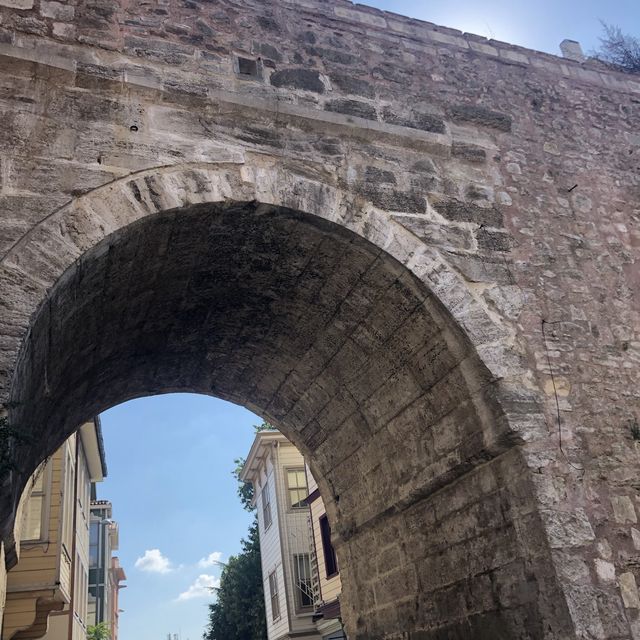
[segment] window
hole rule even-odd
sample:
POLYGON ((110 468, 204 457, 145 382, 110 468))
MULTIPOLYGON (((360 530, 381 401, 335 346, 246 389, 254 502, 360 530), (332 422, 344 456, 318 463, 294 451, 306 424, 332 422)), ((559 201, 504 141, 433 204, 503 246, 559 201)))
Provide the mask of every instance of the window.
POLYGON ((74 615, 81 625, 86 626, 87 611, 88 603, 88 581, 87 570, 83 563, 79 554, 76 555, 75 576, 76 586, 74 590, 74 615))
POLYGON ((321 536, 326 572, 326 577, 329 578, 337 574, 338 570, 337 559, 334 548, 331 541, 331 529, 326 514, 320 517, 319 521, 321 536))
POLYGON ((62 516, 62 535, 61 540, 67 552, 69 559, 71 559, 72 537, 74 528, 73 524, 75 477, 75 468, 73 457, 69 445, 66 448, 66 454, 64 482, 63 507, 62 516))
POLYGON ((277 570, 275 570, 268 576, 269 584, 270 600, 271 604, 272 620, 274 621, 280 618, 280 611, 278 591, 277 576, 277 570))
POLYGON ((295 588, 297 604, 299 609, 313 606, 314 602, 313 591, 312 578, 309 554, 296 554, 293 556, 294 562, 294 568, 295 588))
MULTIPOLYGON (((84 527, 89 529, 90 505, 90 482, 89 473, 86 462, 86 458, 82 449, 83 453, 79 458, 77 485, 78 513, 82 516, 84 527)), ((77 446, 83 448, 79 441, 77 446)))
POLYGON ((21 536, 21 541, 30 541, 41 540, 43 537, 43 527, 45 500, 46 495, 45 488, 45 476, 46 468, 42 468, 38 470, 33 482, 30 495, 25 506, 23 525, 21 536))
POLYGON ((289 498, 289 506, 292 508, 303 508, 307 507, 307 501, 308 493, 305 472, 303 468, 298 469, 291 469, 287 470, 287 487, 289 498))
POLYGON ((90 534, 89 557, 89 566, 91 569, 99 566, 99 544, 100 524, 96 521, 90 522, 90 534))
POLYGON ((267 482, 262 492, 262 500, 263 512, 264 528, 265 530, 269 528, 272 522, 272 517, 269 486, 267 482))
POLYGON ((241 75, 256 77, 258 76, 258 64, 256 60, 239 57, 237 58, 238 64, 238 73, 241 75))

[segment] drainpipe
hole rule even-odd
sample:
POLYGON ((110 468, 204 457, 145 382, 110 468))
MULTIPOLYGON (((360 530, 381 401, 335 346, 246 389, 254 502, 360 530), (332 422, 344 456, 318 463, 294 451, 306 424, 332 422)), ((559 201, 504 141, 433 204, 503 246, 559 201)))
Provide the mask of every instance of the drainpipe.
MULTIPOLYGON (((287 579, 287 569, 289 558, 289 542, 287 537, 286 550, 286 556, 285 553, 284 536, 289 534, 284 524, 284 515, 286 512, 286 496, 283 496, 280 488, 282 470, 280 464, 279 449, 280 451, 280 441, 273 444, 274 450, 274 481, 276 493, 276 505, 278 513, 279 538, 281 550, 284 587, 284 596, 288 622, 289 632, 293 632, 291 612, 291 608, 289 600, 289 583, 287 579)), ((293 578, 290 585, 293 586, 293 578)))
POLYGON ((80 445, 80 440, 77 431, 75 434, 75 443, 76 447, 75 454, 75 473, 73 502, 71 559, 71 577, 70 600, 69 617, 68 640, 73 640, 73 630, 75 602, 76 578, 76 557, 77 535, 77 511, 78 483, 80 475, 78 472, 80 445))

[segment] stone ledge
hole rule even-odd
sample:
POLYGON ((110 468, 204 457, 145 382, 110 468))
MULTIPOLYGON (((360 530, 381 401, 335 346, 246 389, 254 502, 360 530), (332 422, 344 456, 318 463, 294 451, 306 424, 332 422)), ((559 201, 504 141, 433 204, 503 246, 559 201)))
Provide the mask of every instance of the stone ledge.
MULTIPOLYGON (((260 98, 249 94, 241 94, 219 89, 207 89, 206 95, 202 97, 222 104, 237 106, 284 115, 309 121, 321 122, 325 125, 333 125, 341 129, 347 128, 353 134, 368 138, 374 133, 378 139, 400 140, 414 148, 427 151, 440 157, 449 157, 451 152, 451 139, 448 134, 429 132, 336 112, 310 108, 294 104, 278 101, 277 96, 260 98)), ((45 52, 34 48, 28 48, 0 43, 0 56, 29 61, 49 67, 58 68, 74 72, 87 56, 80 53, 77 58, 51 54, 49 50, 45 52)), ((129 58, 113 53, 114 68, 123 67, 123 73, 118 75, 119 82, 158 91, 171 92, 166 83, 160 87, 159 79, 150 74, 126 72, 129 58)), ((76 54, 75 48, 67 46, 60 46, 61 53, 76 54)), ((89 75, 92 69, 86 66, 85 71, 89 75)), ((96 77, 101 78, 100 72, 96 70, 96 77)))

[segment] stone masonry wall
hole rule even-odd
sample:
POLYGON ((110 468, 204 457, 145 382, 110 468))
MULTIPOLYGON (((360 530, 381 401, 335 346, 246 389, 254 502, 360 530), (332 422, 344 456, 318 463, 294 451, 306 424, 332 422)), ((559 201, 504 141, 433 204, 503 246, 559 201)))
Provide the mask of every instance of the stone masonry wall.
MULTIPOLYGON (((512 637, 514 627, 526 630, 521 637, 640 638, 638 487, 639 305, 638 301, 640 81, 588 63, 581 64, 339 1, 270 2, 171 0, 165 2, 0 0, 0 261, 0 395, 6 403, 24 381, 14 377, 17 358, 38 304, 66 267, 129 219, 115 211, 89 214, 113 221, 72 247, 54 223, 87 194, 140 172, 185 165, 248 167, 231 189, 253 180, 257 199, 332 217, 330 201, 306 196, 301 183, 319 185, 318 192, 343 194, 336 220, 400 260, 432 292, 492 376, 499 410, 487 409, 490 419, 507 420, 509 433, 488 461, 474 460, 474 469, 422 503, 416 494, 369 534, 379 552, 376 567, 360 565, 356 539, 344 547, 352 629, 372 638, 398 631, 459 637, 460 610, 475 621, 474 637, 512 637), (455 538, 455 516, 440 511, 453 501, 451 490, 466 512, 465 530, 503 531, 501 576, 487 566, 448 584, 449 575, 487 553, 462 534, 457 552, 442 555, 439 543, 455 538), (420 547, 423 556, 393 561, 396 547, 385 543, 407 531, 432 534, 420 547), (474 472, 497 484, 485 516, 474 515, 474 472), (532 536, 524 524, 528 514, 544 534, 532 536), (526 621, 527 602, 537 601, 535 619, 526 621), (456 610, 455 622, 442 618, 445 610, 456 610), (404 627, 391 611, 404 611, 404 627), (411 593, 401 609, 399 593, 411 593)), ((419 469, 424 451, 412 452, 400 458, 419 469)), ((148 186, 140 198, 155 198, 148 186)), ((401 548, 410 554, 413 537, 401 548)))

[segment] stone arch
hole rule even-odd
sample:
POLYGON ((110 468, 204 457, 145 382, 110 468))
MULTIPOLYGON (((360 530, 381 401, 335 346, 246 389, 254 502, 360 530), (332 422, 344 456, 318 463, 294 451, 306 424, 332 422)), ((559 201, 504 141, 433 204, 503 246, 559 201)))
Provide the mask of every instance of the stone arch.
MULTIPOLYGON (((88 249, 110 234, 141 218, 164 211, 207 202, 251 201, 298 210, 338 224, 370 242, 402 264, 429 288, 469 337, 487 367, 498 379, 522 381, 524 372, 500 345, 512 332, 503 319, 493 316, 456 270, 443 259, 436 248, 427 245, 406 228, 393 220, 388 213, 374 206, 366 200, 316 176, 305 176, 262 158, 260 162, 174 165, 139 171, 85 193, 53 212, 16 242, 0 260, 1 282, 7 298, 6 312, 15 326, 23 326, 47 292, 70 265, 88 249)), ((0 381, 0 401, 8 400, 10 383, 6 374, 0 381)), ((9 350, 15 359, 22 335, 14 335, 9 350)))
MULTIPOLYGON (((504 402, 522 373, 499 347, 508 338, 509 329, 495 320, 441 256, 380 210, 321 176, 304 176, 263 159, 249 164, 192 165, 145 170, 91 191, 58 210, 16 244, 2 262, 2 284, 16 332, 4 395, 12 423, 31 427, 39 445, 23 445, 16 450, 20 469, 5 490, 3 507, 11 514, 31 468, 90 414, 133 396, 180 389, 210 393, 243 404, 274 422, 309 458, 339 536, 338 553, 345 571, 345 619, 352 634, 370 637, 429 629, 473 630, 490 623, 499 637, 513 637, 520 628, 537 638, 551 618, 556 586, 547 577, 547 558, 538 553, 545 537, 536 514, 534 494, 518 445, 535 436, 537 407, 526 409, 526 433, 504 402), (261 309, 274 303, 267 323, 255 320, 261 309), (140 275, 141 287, 131 286, 132 274, 140 275), (522 583, 536 584, 534 589, 517 591, 522 583), (154 287, 155 297, 136 299, 154 287)), ((10 517, 4 524, 5 540, 11 528, 10 517)))

